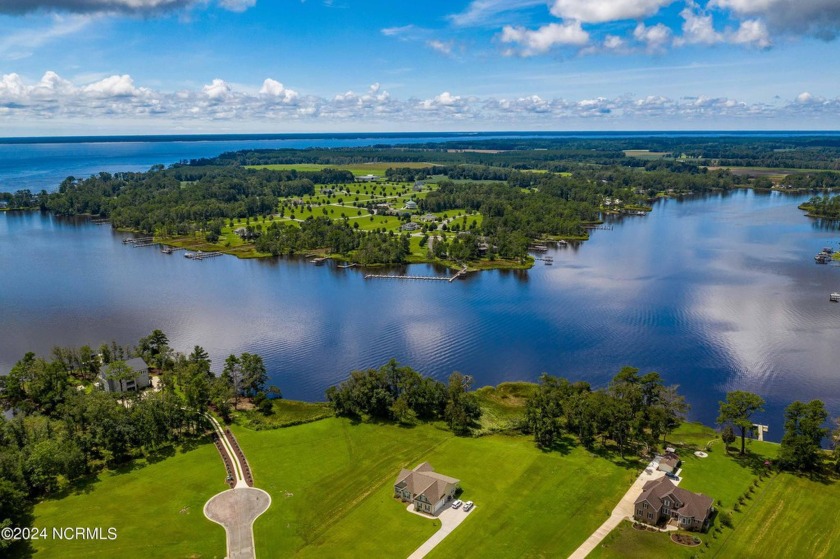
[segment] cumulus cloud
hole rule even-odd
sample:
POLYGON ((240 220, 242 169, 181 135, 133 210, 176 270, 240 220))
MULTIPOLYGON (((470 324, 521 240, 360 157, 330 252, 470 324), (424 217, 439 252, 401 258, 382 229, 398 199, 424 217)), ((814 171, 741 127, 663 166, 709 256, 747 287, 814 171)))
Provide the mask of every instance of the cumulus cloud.
POLYGON ((16 126, 25 128, 41 121, 60 119, 77 125, 105 120, 112 125, 139 121, 170 129, 176 126, 199 126, 203 123, 222 122, 238 127, 281 125, 290 122, 321 122, 323 128, 345 124, 351 127, 372 127, 376 124, 392 130, 397 124, 418 129, 426 125, 437 127, 484 125, 521 129, 525 127, 558 129, 571 122, 581 126, 629 126, 708 127, 714 123, 731 127, 755 126, 812 121, 823 126, 840 127, 840 98, 827 98, 804 92, 789 101, 770 104, 745 102, 727 97, 688 97, 675 99, 659 95, 640 97, 625 96, 578 99, 546 98, 536 95, 508 98, 468 96, 446 91, 429 98, 396 99, 376 83, 361 93, 350 91, 329 97, 298 94, 275 79, 266 79, 257 93, 241 92, 220 77, 200 88, 171 93, 138 86, 129 75, 115 75, 90 83, 75 84, 51 71, 36 81, 29 81, 14 73, 0 76, 0 125, 7 129, 16 126))
POLYGON ((278 100, 284 103, 293 103, 299 96, 297 92, 293 90, 284 87, 282 83, 269 78, 264 80, 262 87, 259 91, 259 95, 264 97, 278 100))
POLYGON ((664 50, 670 44, 672 37, 672 33, 671 29, 661 23, 651 26, 647 26, 643 23, 638 23, 633 32, 633 36, 636 41, 643 43, 648 51, 656 52, 664 50))
POLYGON ((683 34, 677 41, 678 44, 705 44, 709 45, 718 43, 723 41, 723 35, 716 31, 714 27, 714 23, 712 15, 702 10, 698 5, 690 1, 680 14, 684 21, 682 28, 683 34))
MULTIPOLYGON (((205 0, 3 0, 0 4, 0 13, 9 14, 21 14, 39 11, 48 12, 105 13, 123 13, 152 14, 183 9, 196 5, 203 5, 209 3, 205 0)), ((218 6, 228 10, 241 12, 256 4, 256 0, 218 0, 218 6)))
POLYGON ((210 100, 223 100, 230 96, 232 90, 229 84, 223 80, 217 78, 212 80, 211 84, 203 85, 202 91, 210 100))
POLYGON ((815 36, 825 40, 832 40, 836 37, 840 28, 840 2, 835 0, 711 0, 708 6, 728 10, 740 17, 758 17, 767 23, 771 30, 783 33, 806 34, 815 36))
POLYGON ((658 12, 661 8, 674 2, 676 0, 554 0, 551 9, 551 14, 559 18, 576 20, 588 23, 600 23, 623 20, 645 18, 658 12))
POLYGON ((523 56, 530 56, 544 53, 557 46, 583 46, 589 42, 589 34, 583 30, 579 21, 572 21, 561 23, 552 23, 541 27, 535 30, 531 30, 521 27, 505 26, 500 37, 501 42, 519 45, 519 49, 509 49, 506 54, 517 54, 523 56))

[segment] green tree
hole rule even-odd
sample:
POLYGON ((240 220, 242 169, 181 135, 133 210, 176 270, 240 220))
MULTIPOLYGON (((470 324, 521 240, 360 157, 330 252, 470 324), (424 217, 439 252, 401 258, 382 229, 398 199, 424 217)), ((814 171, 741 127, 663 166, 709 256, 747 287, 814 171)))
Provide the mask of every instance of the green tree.
POLYGON ((745 441, 747 431, 752 429, 753 422, 751 418, 754 414, 764 411, 764 399, 755 394, 743 391, 734 391, 727 393, 726 402, 719 402, 719 415, 716 422, 721 425, 729 425, 740 429, 741 443, 740 455, 745 454, 745 441))
POLYGON ((452 431, 460 435, 468 434, 474 422, 481 418, 481 409, 474 395, 468 391, 473 379, 456 371, 450 375, 448 385, 447 401, 445 409, 445 417, 452 431))
POLYGON ((242 379, 242 369, 240 360, 235 355, 231 354, 226 358, 225 363, 221 377, 222 381, 227 385, 234 398, 234 410, 238 408, 238 401, 240 394, 242 379))
POLYGON ((781 442, 779 459, 783 468, 805 472, 814 472, 821 466, 824 455, 821 445, 822 441, 830 432, 824 425, 828 418, 828 414, 822 401, 814 400, 808 403, 796 401, 789 405, 785 411, 785 431, 781 442))
POLYGON ((721 439, 725 446, 726 453, 728 453, 729 447, 732 443, 734 443, 737 437, 731 425, 725 425, 721 432, 721 439))
POLYGON ((256 354, 244 353, 239 358, 241 369, 242 379, 240 390, 247 395, 252 396, 260 392, 264 392, 265 386, 268 379, 267 371, 261 356, 256 354))

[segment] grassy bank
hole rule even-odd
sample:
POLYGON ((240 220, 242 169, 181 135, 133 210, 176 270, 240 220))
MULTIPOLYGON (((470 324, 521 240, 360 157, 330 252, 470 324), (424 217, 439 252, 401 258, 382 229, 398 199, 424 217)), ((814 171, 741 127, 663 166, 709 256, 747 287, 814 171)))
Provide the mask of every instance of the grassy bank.
MULTIPOLYGON (((224 468, 214 445, 205 440, 193 448, 175 451, 151 461, 139 460, 117 470, 105 472, 76 485, 61 495, 40 502, 34 509, 34 526, 40 528, 87 527, 117 528, 117 538, 112 541, 59 541, 51 538, 32 541, 34 557, 73 559, 126 557, 171 559, 183 557, 198 558, 222 558, 225 551, 225 536, 223 530, 203 517, 203 506, 209 498, 226 489, 224 468)), ((33 556, 22 552, 16 559, 33 556)))

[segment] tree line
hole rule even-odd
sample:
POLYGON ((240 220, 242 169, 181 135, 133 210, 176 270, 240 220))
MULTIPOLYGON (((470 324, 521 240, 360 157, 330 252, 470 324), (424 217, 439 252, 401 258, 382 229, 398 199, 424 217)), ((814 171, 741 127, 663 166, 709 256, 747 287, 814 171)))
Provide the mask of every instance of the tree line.
MULTIPOLYGON (((138 457, 153 455, 188 439, 204 437, 209 430, 204 413, 213 408, 227 421, 242 397, 249 397, 263 413, 271 413, 271 398, 281 397, 279 388, 267 386, 267 372, 260 355, 246 353, 227 357, 221 376, 213 374, 208 353, 198 345, 187 355, 173 351, 165 334, 157 329, 131 347, 105 343, 96 350, 87 345, 79 348, 55 348, 48 359, 29 352, 4 375, 0 375, 0 408, 12 413, 10 419, 0 415, 0 526, 26 526, 34 500, 61 491, 80 478, 94 474, 104 468, 112 468, 138 457), (131 357, 142 357, 159 375, 162 388, 158 391, 111 393, 95 388, 94 382, 102 369, 106 379, 133 378, 138 374, 125 365, 131 357)), ((0 541, 0 550, 11 542, 0 541)))

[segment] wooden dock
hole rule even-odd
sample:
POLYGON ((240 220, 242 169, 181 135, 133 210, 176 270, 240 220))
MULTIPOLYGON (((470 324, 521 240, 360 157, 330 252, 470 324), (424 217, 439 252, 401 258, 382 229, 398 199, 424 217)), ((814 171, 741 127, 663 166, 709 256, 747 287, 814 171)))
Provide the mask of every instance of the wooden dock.
POLYGON ((463 276, 467 273, 467 268, 466 266, 451 276, 447 277, 443 276, 424 276, 402 275, 374 274, 366 274, 363 279, 386 279, 409 280, 432 281, 444 281, 451 282, 463 276))
POLYGON ((186 258, 200 261, 205 259, 217 257, 224 254, 220 252, 205 252, 199 251, 194 253, 188 252, 184 255, 186 258))
POLYGON ((133 247, 136 248, 142 248, 152 246, 157 246, 159 243, 152 241, 139 241, 134 243, 133 242, 133 247))
POLYGON ((143 237, 141 238, 127 238, 122 240, 123 244, 133 244, 150 242, 154 240, 154 238, 152 237, 143 237))
POLYGON ((329 259, 326 257, 318 257, 311 260, 309 261, 312 263, 316 265, 322 265, 329 259))
POLYGON ((184 247, 171 247, 167 246, 162 249, 161 252, 165 254, 172 254, 177 251, 186 250, 186 248, 184 247))
POLYGON ((599 225, 583 225, 583 229, 584 228, 588 230, 597 230, 612 231, 614 226, 599 225))
POLYGON ((345 269, 356 267, 359 265, 356 263, 351 263, 349 264, 343 264, 335 266, 338 268, 345 269))

